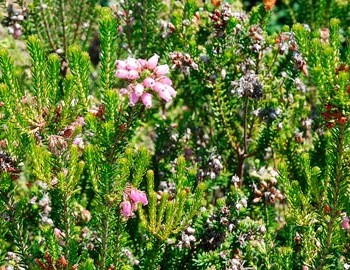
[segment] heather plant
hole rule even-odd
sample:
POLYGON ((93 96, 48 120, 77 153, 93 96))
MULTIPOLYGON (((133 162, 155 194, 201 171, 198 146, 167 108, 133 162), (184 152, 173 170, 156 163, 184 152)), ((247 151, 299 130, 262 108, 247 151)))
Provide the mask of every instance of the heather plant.
POLYGON ((340 1, 259 1, 247 12, 244 1, 30 1, 6 2, 3 23, 9 33, 0 44, 0 211, 0 269, 330 269, 346 269, 350 268, 349 142, 350 51, 346 21, 349 15, 349 5, 340 1), (15 48, 21 41, 25 42, 29 60, 20 63, 23 52, 15 48))

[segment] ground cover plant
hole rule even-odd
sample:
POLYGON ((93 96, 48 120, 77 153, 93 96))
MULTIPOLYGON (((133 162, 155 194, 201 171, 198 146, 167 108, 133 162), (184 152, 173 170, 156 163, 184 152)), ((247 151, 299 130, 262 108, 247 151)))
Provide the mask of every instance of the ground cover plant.
POLYGON ((350 70, 349 24, 350 4, 342 0, 221 1, 173 0, 136 1, 58 0, 7 1, 0 2, 0 202, 0 269, 89 269, 303 269, 350 269, 350 263, 350 70))

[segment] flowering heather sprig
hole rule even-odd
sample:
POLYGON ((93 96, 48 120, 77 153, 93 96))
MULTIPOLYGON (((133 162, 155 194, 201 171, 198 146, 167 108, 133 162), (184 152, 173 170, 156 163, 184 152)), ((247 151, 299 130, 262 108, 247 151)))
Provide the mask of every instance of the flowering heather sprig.
POLYGON ((275 204, 277 200, 282 203, 285 201, 285 197, 280 190, 276 187, 277 183, 277 179, 276 178, 278 174, 276 170, 271 167, 261 167, 258 171, 254 169, 250 173, 251 176, 259 179, 259 184, 252 183, 252 188, 254 195, 253 203, 257 203, 263 200, 268 204, 275 204))
POLYGON ((190 73, 190 68, 195 69, 193 70, 198 70, 198 66, 191 57, 188 53, 176 52, 172 52, 169 56, 173 63, 172 69, 173 68, 179 68, 185 75, 189 75, 190 73))
POLYGON ((327 126, 328 128, 332 128, 337 124, 344 125, 348 120, 346 116, 342 113, 342 109, 336 106, 329 103, 324 106, 325 110, 325 111, 321 113, 321 114, 326 122, 327 121, 326 127, 327 126))
POLYGON ((295 68, 296 69, 301 70, 303 74, 307 76, 308 74, 307 65, 306 61, 300 52, 298 51, 299 47, 296 41, 294 34, 290 32, 283 32, 277 37, 275 42, 278 46, 278 53, 281 55, 291 52, 292 54, 292 58, 295 68))
POLYGON ((116 60, 116 71, 115 76, 126 81, 130 84, 125 88, 120 89, 120 93, 123 95, 129 95, 129 102, 130 106, 135 106, 140 100, 149 109, 152 105, 152 99, 153 97, 152 92, 158 93, 159 97, 167 102, 171 101, 176 95, 176 91, 172 86, 172 81, 166 76, 169 71, 168 65, 158 65, 159 56, 155 54, 150 58, 148 60, 142 59, 129 58, 125 60, 116 60))
POLYGON ((251 44, 249 47, 253 52, 257 53, 261 52, 262 49, 263 51, 265 41, 264 39, 263 32, 262 28, 258 25, 252 25, 249 29, 249 36, 251 40, 251 44))
POLYGON ((130 185, 127 185, 123 192, 123 200, 120 205, 122 215, 127 219, 134 216, 134 213, 137 209, 138 202, 145 206, 148 204, 148 200, 146 194, 143 192, 134 188, 130 187, 130 185))
POLYGON ((214 26, 216 30, 216 35, 217 37, 221 37, 224 35, 225 31, 225 29, 229 20, 233 15, 229 5, 228 4, 224 4, 221 9, 222 10, 216 9, 209 15, 210 19, 214 22, 214 26))
POLYGON ((8 153, 1 150, 0 151, 0 173, 6 172, 11 174, 14 180, 15 179, 17 178, 17 174, 21 171, 19 169, 16 165, 16 163, 15 161, 8 153))
POLYGON ((8 27, 8 32, 16 39, 18 39, 22 34, 22 26, 21 24, 28 18, 29 10, 27 6, 25 5, 19 9, 15 9, 13 5, 14 4, 8 3, 7 6, 7 14, 3 21, 1 22, 3 25, 8 27))
POLYGON ((248 73, 242 77, 237 81, 232 81, 231 84, 232 88, 231 93, 233 94, 237 94, 239 98, 240 97, 246 96, 255 99, 261 99, 263 96, 263 86, 259 79, 257 75, 253 73, 248 73))
POLYGON ((342 220, 341 226, 343 227, 341 228, 347 231, 349 231, 350 225, 349 221, 349 217, 348 216, 344 216, 342 220))

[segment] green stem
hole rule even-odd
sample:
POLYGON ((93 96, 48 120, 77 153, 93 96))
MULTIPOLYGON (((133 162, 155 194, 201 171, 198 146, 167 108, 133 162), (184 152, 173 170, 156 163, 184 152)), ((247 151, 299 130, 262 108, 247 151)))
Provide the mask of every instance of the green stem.
POLYGON ((106 216, 103 218, 102 227, 101 246, 101 266, 103 270, 106 270, 108 266, 106 265, 107 251, 107 243, 109 227, 109 221, 108 216, 106 216))
MULTIPOLYGON (((55 44, 51 35, 52 31, 49 24, 47 19, 45 15, 44 9, 42 8, 41 10, 42 18, 44 25, 44 27, 46 34, 48 38, 49 43, 53 51, 56 51, 57 49, 56 44, 55 44)), ((40 5, 42 6, 43 5, 42 1, 40 1, 40 5)), ((37 28, 38 24, 38 22, 36 25, 37 28)), ((40 33, 40 31, 37 32, 40 33)))
POLYGON ((219 113, 222 123, 223 127, 229 142, 231 146, 238 156, 239 156, 239 147, 237 143, 231 133, 229 132, 231 129, 225 116, 224 110, 220 96, 218 86, 215 86, 214 89, 214 96, 215 102, 219 111, 219 113))
POLYGON ((267 75, 265 76, 269 76, 269 72, 270 73, 272 69, 275 65, 278 55, 278 51, 277 49, 273 59, 272 63, 265 74, 267 75))
POLYGON ((64 58, 67 59, 67 49, 68 45, 67 44, 66 27, 66 19, 64 14, 65 6, 64 0, 60 0, 60 12, 61 20, 62 26, 61 24, 63 37, 63 42, 64 58))
POLYGON ((330 211, 330 220, 324 220, 327 225, 327 231, 325 243, 323 251, 320 259, 320 263, 316 270, 324 269, 327 259, 329 253, 332 245, 333 229, 335 223, 337 218, 339 209, 338 208, 341 183, 343 178, 342 163, 343 157, 344 139, 344 135, 345 129, 344 125, 340 125, 339 129, 339 140, 337 148, 338 155, 337 160, 336 169, 335 167, 336 172, 333 201, 330 211))
POLYGON ((76 42, 79 32, 81 24, 82 13, 83 11, 84 4, 80 4, 78 15, 78 18, 76 23, 77 25, 76 24, 76 29, 75 29, 72 43, 74 44, 76 42))
POLYGON ((243 154, 244 156, 247 152, 248 144, 247 132, 248 124, 247 125, 248 112, 249 98, 247 97, 245 97, 244 106, 243 123, 244 134, 243 139, 244 139, 243 146, 243 154))
POLYGON ((25 269, 29 269, 29 261, 30 256, 27 251, 28 251, 28 247, 25 243, 25 241, 22 228, 21 227, 19 221, 17 221, 16 224, 16 230, 18 234, 19 240, 19 244, 21 252, 20 252, 22 256, 21 257, 23 260, 25 267, 28 267, 28 268, 25 269))
POLYGON ((71 235, 70 228, 70 224, 69 205, 69 201, 68 203, 69 194, 65 193, 67 194, 62 194, 63 196, 63 206, 64 224, 64 228, 66 243, 66 256, 69 263, 70 261, 70 237, 71 239, 70 233, 71 235))
POLYGON ((151 270, 155 270, 159 269, 159 265, 158 267, 159 262, 158 260, 159 254, 161 250, 163 247, 163 242, 157 238, 155 238, 155 241, 152 249, 149 255, 150 256, 147 256, 146 264, 146 268, 153 269, 151 270))

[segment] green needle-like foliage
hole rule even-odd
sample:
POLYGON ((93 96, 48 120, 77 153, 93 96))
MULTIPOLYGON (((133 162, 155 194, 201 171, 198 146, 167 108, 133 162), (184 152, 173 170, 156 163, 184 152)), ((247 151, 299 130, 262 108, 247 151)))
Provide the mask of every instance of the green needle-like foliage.
POLYGON ((147 172, 147 190, 150 198, 149 200, 148 215, 141 208, 140 212, 142 225, 155 237, 161 241, 164 242, 171 236, 178 233, 183 230, 188 226, 202 204, 202 200, 201 199, 204 192, 205 186, 202 182, 196 187, 191 187, 188 178, 192 177, 188 174, 192 172, 186 172, 186 163, 183 157, 179 157, 177 160, 176 172, 171 182, 175 183, 176 191, 174 195, 169 194, 165 192, 158 198, 157 194, 154 190, 153 184, 154 180, 152 171, 147 172))
POLYGON ((0 269, 68 270, 157 269, 348 269, 350 264, 350 167, 350 54, 348 21, 350 14, 348 0, 249 1, 149 1, 48 0, 18 1, 0 2, 0 269))
POLYGON ((31 11, 27 27, 29 31, 39 36, 45 47, 51 52, 59 53, 63 58, 67 58, 69 45, 70 46, 76 43, 81 45, 85 50, 89 44, 90 40, 95 29, 96 4, 97 5, 99 1, 93 0, 80 1, 76 0, 69 1, 65 0, 52 0, 48 1, 34 0, 29 7, 31 11))

